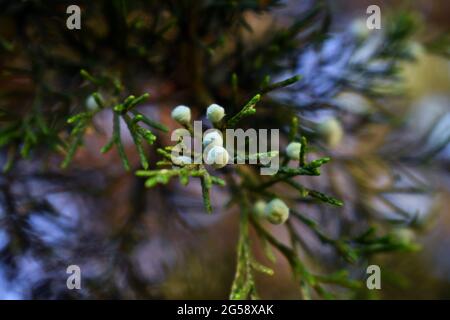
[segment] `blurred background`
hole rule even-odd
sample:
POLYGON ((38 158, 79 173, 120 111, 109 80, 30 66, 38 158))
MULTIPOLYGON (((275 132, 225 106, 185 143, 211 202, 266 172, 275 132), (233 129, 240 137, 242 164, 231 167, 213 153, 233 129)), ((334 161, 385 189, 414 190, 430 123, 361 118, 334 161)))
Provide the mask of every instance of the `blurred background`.
MULTIPOLYGON (((186 104, 192 107, 194 118, 201 118, 208 104, 216 101, 232 113, 230 79, 234 73, 239 77, 241 100, 258 89, 263 78, 282 79, 298 73, 304 78, 292 87, 271 94, 267 106, 250 125, 268 127, 286 124, 284 110, 297 110, 302 130, 311 142, 314 154, 329 155, 333 160, 319 179, 305 179, 305 185, 329 192, 345 202, 343 209, 301 202, 297 205, 333 236, 340 237, 360 231, 372 223, 391 230, 404 242, 418 242, 420 250, 412 252, 385 252, 365 259, 361 264, 350 265, 342 261, 330 247, 318 241, 308 229, 296 226, 303 239, 305 252, 313 252, 317 259, 305 257, 311 269, 326 273, 345 268, 353 278, 364 279, 366 264, 379 264, 382 270, 382 291, 332 289, 341 299, 450 299, 450 123, 449 2, 444 0, 392 1, 348 0, 326 1, 273 1, 249 1, 231 7, 232 1, 177 1, 152 1, 114 1, 78 2, 82 10, 82 30, 69 32, 65 27, 65 7, 78 1, 55 1, 52 5, 39 1, 0 1, 0 73, 0 166, 14 159, 12 167, 0 175, 0 299, 58 298, 111 299, 227 299, 236 267, 239 211, 226 207, 229 191, 215 187, 212 192, 214 215, 205 215, 198 183, 184 187, 177 182, 147 190, 133 173, 125 172, 115 151, 102 156, 99 151, 112 134, 112 114, 109 109, 98 113, 69 169, 60 170, 61 153, 57 141, 68 137, 65 120, 83 108, 92 89, 78 74, 83 67, 96 76, 119 77, 128 93, 151 92, 151 98, 139 110, 175 130, 176 126, 169 113, 175 105, 186 104), (39 119, 27 116, 41 105, 51 132, 38 135, 28 159, 21 159, 24 133, 8 136, 10 123, 39 125, 39 119), (278 48, 267 40, 281 33, 318 2, 326 7, 294 41, 280 40, 278 48), (410 36, 400 42, 383 32, 398 11, 412 16, 417 25, 412 33, 397 26, 393 34, 410 36), (373 3, 381 7, 383 31, 369 31, 365 26, 367 7, 373 3), (66 266, 78 264, 82 271, 82 290, 66 290, 66 266), (163 30, 155 34, 148 26, 163 30), (239 34, 239 41, 227 34, 239 34)), ((253 231, 254 255, 275 270, 274 276, 256 275, 259 296, 266 299, 299 299, 299 291, 286 262, 281 255, 273 265, 267 258, 253 231)), ((131 135, 123 132, 125 147, 134 171, 140 166, 131 135)), ((271 230, 281 241, 288 242, 286 230, 275 227, 271 230)), ((170 134, 158 135, 158 146, 170 144, 170 134)), ((99 90, 106 99, 114 94, 108 88, 99 90)), ((149 150, 151 162, 156 162, 157 155, 149 150)))
MULTIPOLYGON (((387 257, 380 257, 380 264, 399 276, 400 282, 393 286, 388 283, 382 291, 381 296, 386 299, 449 299, 448 251, 449 209, 449 181, 448 168, 449 146, 448 141, 438 157, 444 164, 443 168, 445 173, 439 177, 431 178, 430 183, 439 191, 430 204, 424 198, 408 197, 399 199, 404 207, 419 212, 426 212, 426 206, 437 206, 436 215, 427 231, 417 234, 417 240, 422 246, 422 250, 418 253, 387 257)), ((443 139, 448 139, 450 103, 449 96, 449 60, 434 54, 421 52, 418 57, 416 63, 406 64, 403 73, 406 84, 408 111, 405 115, 410 126, 411 133, 419 134, 431 126, 436 126, 440 123, 442 129, 443 139)), ((445 16, 450 10, 449 3, 444 1, 414 1, 409 4, 423 18, 424 24, 420 33, 423 38, 439 30, 448 34, 449 24, 445 16)), ((337 1, 335 10, 344 16, 347 11, 347 18, 356 18, 371 1, 337 1)), ((393 9, 406 4, 401 1, 379 1, 380 7, 393 9)))

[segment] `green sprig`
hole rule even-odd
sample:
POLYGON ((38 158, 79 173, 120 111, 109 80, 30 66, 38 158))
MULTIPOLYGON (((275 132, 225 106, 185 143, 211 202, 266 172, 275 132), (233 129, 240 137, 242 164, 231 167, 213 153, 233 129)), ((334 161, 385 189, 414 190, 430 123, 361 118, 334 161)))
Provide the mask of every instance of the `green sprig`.
POLYGON ((243 108, 227 122, 227 126, 231 128, 233 128, 244 118, 252 115, 256 113, 256 109, 255 108, 256 104, 260 101, 262 95, 258 94, 257 94, 245 104, 243 108))

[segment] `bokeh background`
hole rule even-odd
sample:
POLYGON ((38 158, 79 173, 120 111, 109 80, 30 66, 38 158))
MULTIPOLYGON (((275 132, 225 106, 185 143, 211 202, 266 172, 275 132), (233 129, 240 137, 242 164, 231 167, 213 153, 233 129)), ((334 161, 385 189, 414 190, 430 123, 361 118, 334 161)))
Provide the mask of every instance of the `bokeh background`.
MULTIPOLYGON (((385 286, 380 295, 385 299, 449 299, 448 255, 449 212, 449 186, 448 165, 444 165, 445 174, 432 179, 433 183, 441 192, 437 199, 439 203, 435 219, 429 229, 425 232, 417 235, 419 243, 423 246, 419 253, 387 257, 380 257, 380 264, 387 267, 391 271, 400 275, 400 283, 385 286)), ((444 131, 448 132, 450 128, 448 122, 450 109, 449 90, 449 64, 447 59, 431 54, 420 54, 417 63, 405 65, 404 75, 407 86, 407 97, 410 107, 406 116, 413 132, 419 132, 430 125, 438 117, 442 117, 444 131)), ((394 9, 407 4, 412 9, 417 11, 425 21, 421 31, 423 37, 439 30, 448 34, 449 22, 445 17, 450 10, 449 3, 445 1, 416 1, 407 3, 400 1, 337 1, 334 8, 342 18, 342 23, 346 23, 352 18, 356 18, 362 14, 367 5, 377 4, 382 8, 394 9)), ((423 199, 404 198, 402 203, 406 208, 418 210, 426 210, 427 202, 423 199)), ((448 144, 441 155, 444 162, 448 159, 449 149, 448 144)))

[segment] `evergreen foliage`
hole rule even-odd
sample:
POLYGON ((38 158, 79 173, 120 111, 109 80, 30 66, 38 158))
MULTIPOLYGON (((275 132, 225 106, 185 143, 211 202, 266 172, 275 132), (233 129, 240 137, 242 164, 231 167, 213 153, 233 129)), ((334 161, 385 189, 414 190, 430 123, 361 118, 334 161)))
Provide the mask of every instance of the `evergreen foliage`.
MULTIPOLYGON (((375 253, 418 250, 418 245, 395 235, 400 228, 422 228, 425 224, 384 197, 385 192, 404 192, 404 188, 393 185, 387 190, 379 190, 368 181, 369 160, 385 164, 390 173, 397 170, 407 174, 405 163, 420 166, 448 144, 448 139, 430 153, 408 156, 393 152, 345 157, 336 152, 326 135, 340 136, 340 132, 322 130, 314 115, 326 109, 340 119, 349 114, 356 119, 352 124, 339 123, 348 134, 368 123, 382 123, 395 128, 401 124, 401 117, 390 104, 401 92, 399 70, 404 61, 415 60, 411 39, 420 22, 411 14, 398 13, 389 17, 385 30, 365 35, 348 32, 329 34, 331 16, 325 1, 316 1, 285 27, 275 26, 258 35, 248 20, 248 14, 272 13, 284 4, 279 0, 207 1, 170 0, 166 1, 79 1, 83 11, 81 31, 70 31, 65 28, 65 9, 72 1, 47 1, 33 0, 0 4, 0 161, 4 167, 0 182, 0 228, 8 234, 8 241, 0 249, 0 261, 12 280, 19 275, 20 256, 32 255, 50 271, 64 264, 67 258, 64 248, 69 251, 79 247, 66 243, 48 243, 33 230, 31 218, 42 214, 64 229, 64 216, 47 200, 13 189, 33 181, 53 182, 65 188, 84 187, 97 177, 110 181, 115 174, 80 168, 77 157, 92 136, 88 131, 96 130, 96 135, 104 137, 106 133, 97 129, 96 118, 112 114, 112 132, 100 153, 116 149, 123 166, 135 183, 130 202, 133 211, 125 224, 102 241, 112 246, 111 268, 125 268, 127 286, 135 298, 152 296, 143 279, 133 273, 130 249, 138 243, 132 231, 139 227, 145 207, 146 188, 169 188, 176 178, 184 186, 199 180, 205 212, 213 214, 221 211, 211 199, 216 187, 227 194, 226 209, 239 212, 239 233, 234 281, 231 285, 230 299, 259 299, 254 272, 273 275, 276 262, 274 249, 287 260, 303 298, 337 298, 339 291, 332 286, 347 288, 354 297, 362 291, 362 276, 348 273, 349 265, 365 266, 375 253), (191 105, 193 115, 201 119, 212 102, 225 108, 225 118, 212 125, 223 133, 226 128, 278 128, 282 136, 282 148, 293 142, 301 144, 297 162, 281 151, 280 170, 273 176, 259 176, 260 165, 235 164, 216 169, 200 164, 172 162, 172 145, 166 145, 169 128, 174 124, 167 120, 171 110, 162 106, 191 105), (266 203, 279 198, 289 207, 289 219, 273 229, 267 216, 254 214, 253 205, 259 201, 266 203), (375 107, 370 112, 361 113, 344 110, 334 97, 345 90, 363 96, 375 107), (333 250, 333 258, 327 261, 313 252, 302 234, 304 228, 326 247, 333 250), (337 170, 347 174, 359 193, 349 198, 332 176, 337 170), (337 232, 323 226, 317 215, 309 214, 309 209, 326 213, 337 226, 337 232), (396 219, 388 219, 369 201, 372 196, 384 202, 396 219), (125 127, 130 134, 140 163, 134 161, 124 139, 125 127), (159 110, 158 117, 148 116, 142 107, 147 101, 159 110), (254 251, 255 246, 264 248, 267 260, 259 261, 254 251), (359 218, 349 219, 343 215, 346 205, 359 218), (281 240, 276 228, 284 229, 290 240, 281 240)), ((87 297, 128 297, 115 282, 113 270, 100 279, 89 279, 84 290, 87 297), (99 282, 108 284, 99 289, 99 282)), ((38 297, 65 297, 64 289, 52 287, 56 280, 49 272, 31 295, 38 297)), ((416 180, 408 191, 430 193, 430 187, 416 180)), ((445 54, 447 47, 430 43, 428 48, 445 54)), ((87 245, 84 255, 90 257, 96 250, 87 245)), ((247 156, 259 158, 275 154, 254 154, 247 156)))

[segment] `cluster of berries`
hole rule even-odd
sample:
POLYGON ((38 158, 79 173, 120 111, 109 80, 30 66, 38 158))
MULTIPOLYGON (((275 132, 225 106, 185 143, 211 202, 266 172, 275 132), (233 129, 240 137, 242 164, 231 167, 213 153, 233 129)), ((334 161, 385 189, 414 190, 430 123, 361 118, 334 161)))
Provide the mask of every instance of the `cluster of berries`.
MULTIPOLYGON (((229 162, 229 154, 223 146, 223 140, 222 135, 219 130, 215 130, 207 133, 203 138, 203 146, 207 151, 207 155, 205 160, 206 164, 210 165, 217 169, 223 168, 229 162)), ((181 105, 174 108, 171 114, 172 118, 180 124, 189 127, 191 122, 191 111, 189 107, 181 105)), ((207 109, 207 117, 214 125, 218 125, 221 122, 225 115, 225 109, 217 104, 211 104, 207 109)), ((183 164, 191 163, 191 158, 184 156, 177 159, 185 163, 183 164)))

